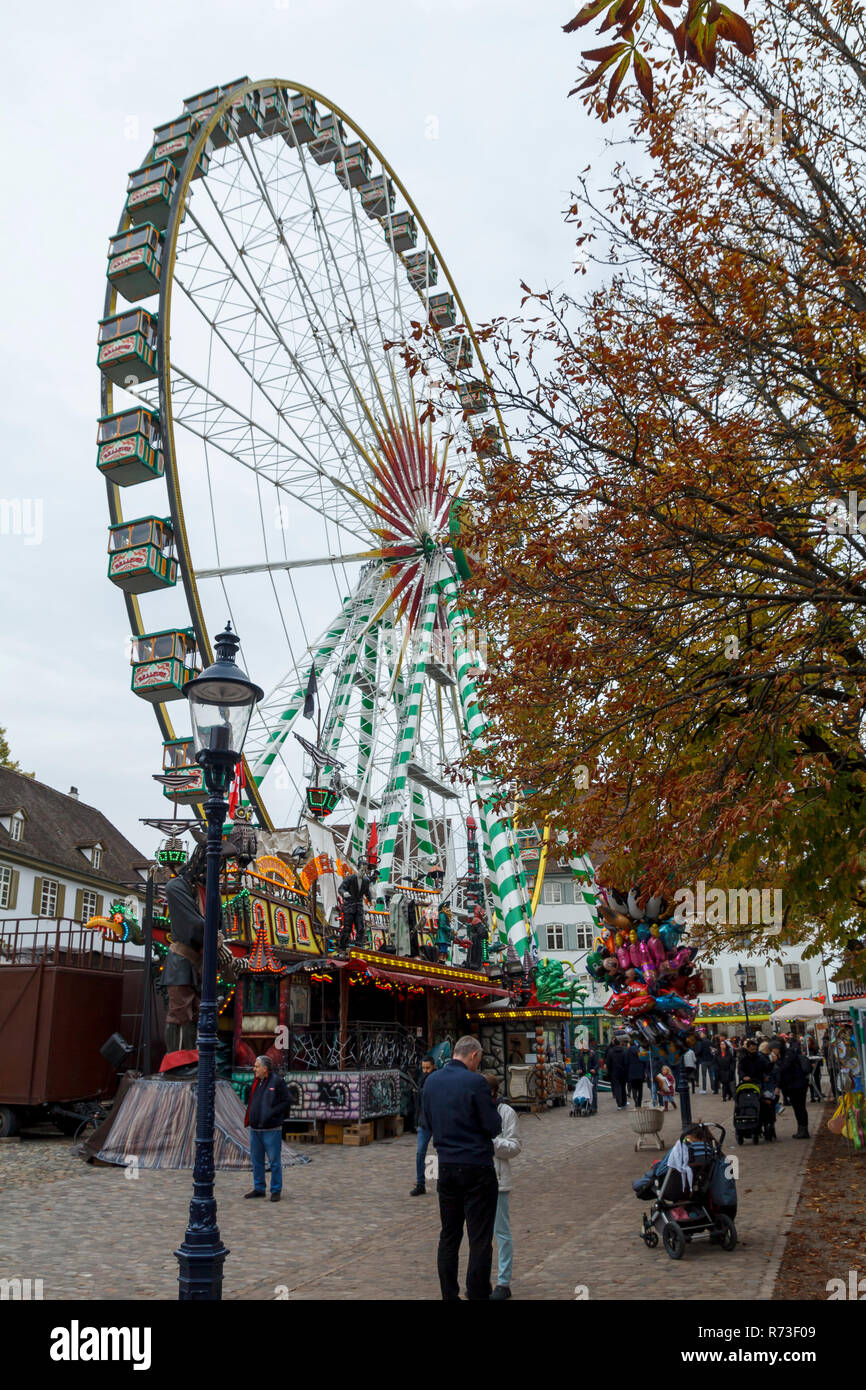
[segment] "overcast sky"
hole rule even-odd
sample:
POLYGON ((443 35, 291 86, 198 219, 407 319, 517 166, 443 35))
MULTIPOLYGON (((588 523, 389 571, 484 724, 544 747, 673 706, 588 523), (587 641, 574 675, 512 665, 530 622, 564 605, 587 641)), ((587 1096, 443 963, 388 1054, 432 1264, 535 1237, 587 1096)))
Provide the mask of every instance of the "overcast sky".
POLYGON ((578 59, 577 43, 560 32, 576 6, 527 5, 524 0, 308 0, 208 0, 151 0, 141 5, 93 3, 77 6, 45 0, 38 7, 18 7, 6 24, 4 180, 3 452, 1 498, 23 500, 31 535, 0 535, 0 600, 3 616, 0 717, 15 757, 41 780, 65 792, 73 784, 143 850, 152 853, 155 841, 138 817, 167 814, 161 790, 150 778, 161 764, 161 741, 151 707, 131 694, 124 596, 107 581, 106 489, 94 463, 99 381, 95 367, 97 322, 102 313, 106 243, 122 211, 127 172, 143 162, 153 126, 176 116, 186 95, 239 76, 284 78, 314 87, 352 115, 395 168, 433 231, 474 322, 518 310, 520 283, 573 286, 573 235, 561 219, 577 171, 599 158, 602 135, 575 99, 567 99, 578 59))

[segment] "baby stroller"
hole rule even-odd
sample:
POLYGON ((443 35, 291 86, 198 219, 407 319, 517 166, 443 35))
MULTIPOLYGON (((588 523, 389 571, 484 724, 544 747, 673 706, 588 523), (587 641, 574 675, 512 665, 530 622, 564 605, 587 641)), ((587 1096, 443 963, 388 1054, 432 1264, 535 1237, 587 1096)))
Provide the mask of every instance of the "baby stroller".
POLYGON ((726 1252, 732 1251, 738 1242, 734 1219, 737 1209, 736 1183, 729 1173, 722 1147, 726 1133, 722 1125, 698 1124, 683 1130, 679 1142, 640 1179, 632 1183, 638 1199, 651 1201, 650 1211, 643 1216, 641 1236, 649 1249, 657 1247, 660 1239, 670 1259, 681 1259, 687 1245, 697 1236, 707 1235, 710 1243, 719 1245, 726 1252))
POLYGON ((761 1088, 755 1082, 743 1081, 735 1088, 734 1129, 738 1145, 742 1145, 747 1138, 752 1138, 754 1145, 759 1143, 763 1121, 761 1088))
POLYGON ((572 1098, 571 1116, 587 1116, 593 1113, 592 1109, 593 1095, 592 1083, 588 1076, 584 1075, 579 1078, 575 1087, 572 1098))

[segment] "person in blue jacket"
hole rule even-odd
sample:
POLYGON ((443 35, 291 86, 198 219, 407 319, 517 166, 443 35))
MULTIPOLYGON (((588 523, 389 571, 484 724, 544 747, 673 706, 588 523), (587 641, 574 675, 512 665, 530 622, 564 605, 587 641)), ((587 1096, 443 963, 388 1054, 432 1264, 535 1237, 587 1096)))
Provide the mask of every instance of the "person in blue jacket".
POLYGON ((438 1191, 441 1226, 437 1257, 437 1267, 443 1301, 459 1300, 458 1259, 465 1224, 469 1242, 469 1258, 465 1292, 468 1300, 489 1300, 491 1292, 492 1243, 498 1196, 493 1140, 501 1131, 502 1121, 486 1081, 478 1072, 482 1057, 482 1048, 476 1037, 465 1036, 455 1044, 453 1058, 425 1081, 421 1110, 423 1127, 431 1134, 438 1158, 438 1191))

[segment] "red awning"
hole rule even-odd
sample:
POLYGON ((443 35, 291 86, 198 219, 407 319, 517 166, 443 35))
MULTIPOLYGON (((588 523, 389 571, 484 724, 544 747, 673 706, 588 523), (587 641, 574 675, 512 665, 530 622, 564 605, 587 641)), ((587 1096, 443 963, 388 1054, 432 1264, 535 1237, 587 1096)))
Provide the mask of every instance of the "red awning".
POLYGON ((370 965, 366 969, 366 973, 372 977, 400 983, 421 986, 437 986, 468 994, 481 994, 494 998, 509 998, 509 992, 485 982, 471 982, 424 974, 385 969, 370 965))

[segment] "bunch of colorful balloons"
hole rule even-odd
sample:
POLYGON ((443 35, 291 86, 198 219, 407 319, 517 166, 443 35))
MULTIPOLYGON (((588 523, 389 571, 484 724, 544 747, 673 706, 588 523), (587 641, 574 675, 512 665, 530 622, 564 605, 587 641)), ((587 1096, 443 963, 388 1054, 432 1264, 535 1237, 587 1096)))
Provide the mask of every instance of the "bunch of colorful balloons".
POLYGON ((684 1050, 688 1035, 692 1032, 696 1006, 691 1002, 706 988, 703 978, 694 967, 696 948, 679 944, 686 928, 673 919, 662 896, 650 896, 642 907, 638 888, 624 894, 609 888, 598 889, 598 912, 604 927, 585 963, 588 972, 596 981, 609 985, 613 992, 606 1004, 607 1012, 619 1014, 648 1045, 673 1044, 677 1050, 684 1050))

